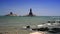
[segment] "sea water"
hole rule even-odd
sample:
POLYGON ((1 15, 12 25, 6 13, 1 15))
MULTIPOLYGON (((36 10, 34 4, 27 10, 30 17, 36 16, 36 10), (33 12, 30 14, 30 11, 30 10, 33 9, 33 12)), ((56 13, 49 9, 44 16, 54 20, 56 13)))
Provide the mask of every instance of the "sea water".
POLYGON ((20 27, 28 25, 38 25, 43 23, 47 23, 48 20, 60 20, 60 16, 34 16, 36 17, 32 16, 34 17, 21 16, 0 16, 0 24, 1 28, 3 25, 3 27, 8 26, 8 27, 11 26, 15 27, 14 26, 18 27, 19 26, 20 27))
POLYGON ((37 25, 43 23, 47 23, 48 20, 60 20, 60 16, 42 16, 30 17, 25 17, 13 16, 0 16, 0 26, 15 26, 28 25, 37 25))

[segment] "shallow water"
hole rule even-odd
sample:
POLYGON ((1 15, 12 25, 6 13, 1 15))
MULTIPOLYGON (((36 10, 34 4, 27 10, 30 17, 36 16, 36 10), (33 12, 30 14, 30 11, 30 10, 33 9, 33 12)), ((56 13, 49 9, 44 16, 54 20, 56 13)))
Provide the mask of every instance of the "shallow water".
POLYGON ((18 26, 31 25, 35 25, 43 23, 47 23, 48 20, 60 20, 60 16, 42 16, 30 17, 20 17, 14 16, 16 17, 12 16, 0 16, 0 26, 18 26))
MULTIPOLYGON (((60 20, 60 16, 42 16, 30 17, 22 17, 14 16, 16 17, 12 16, 0 16, 0 33, 2 31, 6 32, 4 31, 9 31, 13 33, 11 33, 11 34, 15 34, 16 32, 14 31, 17 30, 18 34, 28 34, 33 31, 25 30, 21 30, 20 28, 24 27, 23 26, 29 25, 33 26, 31 25, 38 25, 43 23, 47 23, 48 20, 60 20), (12 29, 13 30, 15 33, 12 32, 12 29), (8 27, 9 27, 9 28, 8 29, 8 27), (11 28, 10 29, 10 27, 11 27, 11 28)), ((60 33, 47 33, 50 34, 60 34, 60 33)))

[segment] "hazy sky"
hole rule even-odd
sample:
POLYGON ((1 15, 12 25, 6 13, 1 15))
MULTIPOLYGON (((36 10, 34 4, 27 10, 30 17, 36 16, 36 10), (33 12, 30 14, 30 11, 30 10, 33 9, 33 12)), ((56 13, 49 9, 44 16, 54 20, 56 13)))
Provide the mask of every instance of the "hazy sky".
POLYGON ((10 14, 8 13, 11 12, 12 12, 18 15, 25 15, 29 13, 29 9, 32 8, 32 12, 36 15, 41 16, 60 16, 60 0, 0 0, 0 15, 10 14))

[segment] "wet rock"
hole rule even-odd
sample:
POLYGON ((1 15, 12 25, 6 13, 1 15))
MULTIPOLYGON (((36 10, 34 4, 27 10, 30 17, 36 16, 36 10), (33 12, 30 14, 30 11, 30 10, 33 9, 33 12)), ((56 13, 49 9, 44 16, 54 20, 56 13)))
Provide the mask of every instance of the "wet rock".
POLYGON ((60 32, 60 28, 52 28, 51 31, 47 31, 51 33, 56 33, 60 32))
POLYGON ((38 31, 48 31, 50 29, 47 27, 45 28, 37 28, 31 30, 38 31))

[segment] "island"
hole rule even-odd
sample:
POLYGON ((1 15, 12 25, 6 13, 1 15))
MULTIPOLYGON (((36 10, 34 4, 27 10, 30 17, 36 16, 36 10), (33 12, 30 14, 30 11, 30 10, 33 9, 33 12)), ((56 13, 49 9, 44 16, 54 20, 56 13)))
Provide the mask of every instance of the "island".
POLYGON ((13 12, 9 12, 11 13, 4 16, 17 16, 17 14, 13 14, 13 12))

